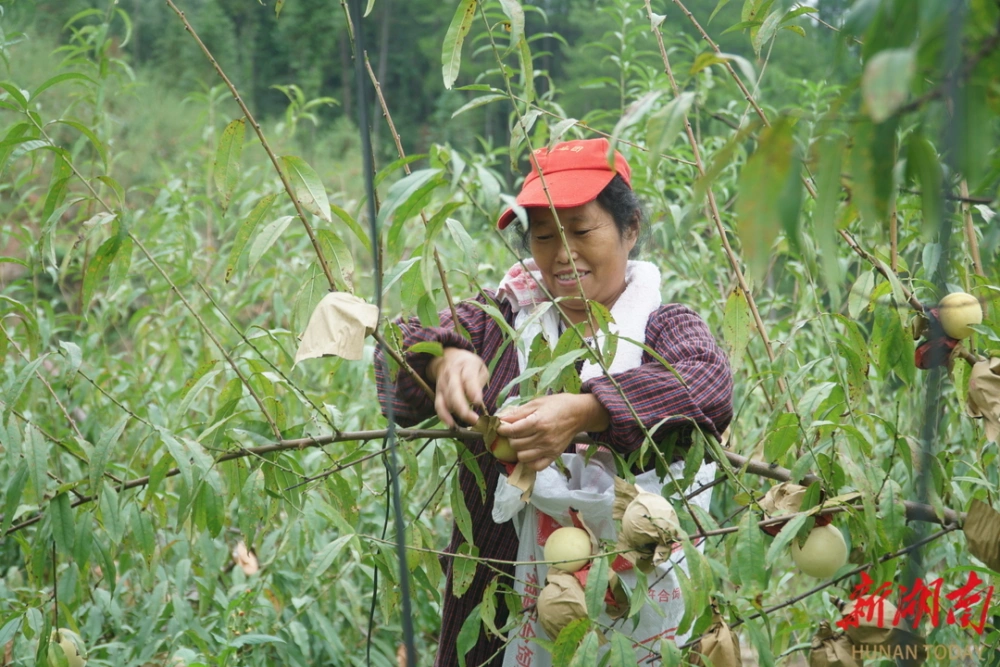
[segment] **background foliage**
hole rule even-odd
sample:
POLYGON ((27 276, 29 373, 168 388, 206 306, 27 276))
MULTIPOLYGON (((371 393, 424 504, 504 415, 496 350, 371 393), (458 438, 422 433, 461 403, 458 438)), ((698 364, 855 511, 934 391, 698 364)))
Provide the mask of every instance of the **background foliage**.
MULTIPOLYGON (((394 664, 400 634, 398 572, 386 529, 388 485, 377 442, 352 441, 215 460, 276 441, 382 428, 370 360, 292 363, 298 337, 328 286, 307 234, 255 134, 208 61, 168 6, 139 0, 16 1, 0 4, 0 137, 0 302, 1 404, 0 644, 5 662, 30 665, 43 656, 51 622, 80 630, 95 665, 365 664, 371 607, 371 663, 394 664), (241 540, 255 551, 259 572, 231 555, 241 540)), ((986 0, 829 0, 814 10, 785 0, 701 1, 681 4, 632 0, 525 3, 523 32, 507 12, 518 2, 485 2, 463 46, 446 36, 460 2, 377 0, 363 22, 371 60, 414 174, 405 178, 388 128, 374 111, 387 316, 420 314, 427 321, 447 303, 426 249, 435 247, 457 299, 494 285, 516 256, 492 228, 503 194, 516 192, 526 149, 560 138, 611 135, 633 163, 635 185, 649 204, 651 238, 645 255, 664 270, 664 298, 694 307, 728 346, 736 374, 733 450, 822 478, 828 496, 860 491, 863 509, 837 516, 859 564, 906 546, 922 523, 904 523, 900 498, 915 498, 923 478, 932 506, 963 511, 975 497, 997 506, 997 447, 963 411, 967 364, 958 362, 935 403, 937 376, 914 369, 910 301, 932 304, 944 290, 963 288, 987 299, 997 294, 1000 74, 997 4, 986 0), (461 56, 453 86, 442 86, 442 53, 461 56), (672 88, 656 38, 661 32, 677 90, 672 88), (720 226, 733 250, 747 293, 719 236, 720 226), (753 306, 770 343, 757 334, 753 306)), ((320 1, 189 0, 180 7, 232 80, 278 156, 297 190, 311 193, 304 219, 313 225, 338 287, 371 299, 374 282, 366 233, 350 41, 343 7, 320 1)), ((424 662, 433 654, 443 582, 437 556, 451 531, 453 478, 462 446, 447 440, 414 440, 401 445, 418 647, 424 662)), ((783 549, 769 551, 744 511, 738 532, 711 541, 688 605, 696 634, 707 628, 710 591, 731 622, 802 593, 817 583, 797 573, 783 549)), ((831 595, 847 598, 856 576, 739 628, 761 664, 787 663, 800 657, 819 620, 837 617, 831 595)), ((996 585, 998 577, 973 561, 954 532, 924 548, 925 579, 943 576, 952 591, 972 568, 996 585)), ((997 659, 1000 595, 995 595, 984 635, 952 625, 924 629, 933 643, 993 646, 983 665, 997 659)), ((716 488, 709 528, 722 523, 770 482, 743 473, 716 488)), ((1000 347, 996 307, 969 347, 981 354, 1000 347)), ((871 567, 875 581, 900 581, 903 558, 871 567)))

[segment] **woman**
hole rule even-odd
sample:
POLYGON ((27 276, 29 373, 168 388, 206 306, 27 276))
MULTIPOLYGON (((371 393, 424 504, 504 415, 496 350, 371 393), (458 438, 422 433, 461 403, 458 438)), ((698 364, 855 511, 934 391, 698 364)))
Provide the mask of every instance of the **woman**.
MULTIPOLYGON (((659 272, 646 262, 630 262, 642 230, 642 207, 631 188, 630 167, 616 150, 614 170, 609 167, 607 139, 566 142, 534 151, 532 168, 515 202, 527 213, 528 274, 518 263, 508 273, 497 292, 479 296, 475 301, 493 304, 524 340, 504 346, 504 331, 483 309, 466 303, 455 304, 459 319, 471 340, 456 333, 449 310, 440 313, 441 327, 423 328, 416 318, 402 324, 404 350, 423 340, 440 342, 443 355, 407 354, 409 363, 437 392, 432 402, 407 373, 399 371, 393 395, 397 421, 408 426, 436 414, 447 426, 476 423, 478 413, 496 414, 498 393, 522 371, 533 334, 543 330, 550 340, 563 330, 556 308, 549 307, 544 317, 528 318, 545 299, 543 285, 572 325, 589 321, 580 292, 609 309, 617 321, 630 321, 634 330, 620 334, 644 343, 665 359, 684 382, 646 351, 620 340, 612 375, 641 421, 641 427, 613 382, 586 364, 577 367, 585 381, 579 394, 554 393, 503 411, 499 434, 508 437, 521 463, 542 471, 569 448, 575 435, 583 431, 624 456, 639 449, 644 440, 643 427, 654 432, 657 443, 672 433, 691 431, 692 423, 718 439, 732 418, 732 381, 728 363, 704 322, 688 308, 676 304, 660 305, 659 272), (550 206, 550 198, 564 230, 565 245, 550 206)), ((461 489, 472 518, 473 540, 480 557, 514 561, 519 546, 512 520, 495 524, 491 511, 503 467, 487 456, 481 440, 467 443, 480 462, 486 485, 485 501, 473 473, 463 466, 459 471, 461 489)), ((460 598, 452 595, 452 562, 448 562, 442 626, 436 665, 458 665, 456 641, 464 620, 480 601, 496 570, 478 567, 472 585, 460 598)), ((478 641, 466 655, 467 665, 502 665, 503 641, 480 630, 478 641)), ((376 373, 382 402, 387 394, 384 359, 377 356, 376 373)), ((464 539, 456 526, 447 552, 456 552, 464 539)), ((497 221, 502 230, 517 217, 510 208, 497 221)), ((506 603, 497 600, 497 627, 506 621, 506 603)), ((500 567, 510 577, 514 567, 500 567)))

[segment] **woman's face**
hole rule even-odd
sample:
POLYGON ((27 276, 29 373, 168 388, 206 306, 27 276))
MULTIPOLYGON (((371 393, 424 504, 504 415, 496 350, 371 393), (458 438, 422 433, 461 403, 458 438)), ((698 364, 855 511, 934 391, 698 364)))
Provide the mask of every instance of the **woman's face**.
MULTIPOLYGON (((637 241, 637 226, 633 225, 623 239, 611 214, 594 200, 582 206, 558 209, 559 219, 563 226, 570 254, 562 242, 552 210, 545 208, 530 208, 528 212, 530 224, 530 251, 543 277, 544 284, 554 297, 579 297, 579 289, 570 260, 571 254, 580 278, 580 283, 587 298, 598 302, 610 309, 625 288, 625 274, 629 253, 637 241)), ((578 298, 559 302, 573 323, 586 321, 586 310, 582 301, 578 298)))

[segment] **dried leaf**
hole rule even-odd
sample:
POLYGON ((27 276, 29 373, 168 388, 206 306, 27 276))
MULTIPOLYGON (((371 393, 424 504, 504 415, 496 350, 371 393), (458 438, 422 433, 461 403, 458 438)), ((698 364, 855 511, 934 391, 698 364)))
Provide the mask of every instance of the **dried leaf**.
POLYGON ((970 553, 990 568, 996 572, 1000 572, 1000 513, 982 501, 974 499, 968 512, 963 528, 970 553))
POLYGON ((508 480, 509 483, 522 491, 521 501, 526 502, 530 502, 531 495, 534 485, 537 472, 520 461, 515 467, 508 480))
POLYGON ((482 415, 475 425, 470 429, 482 434, 484 442, 488 447, 497 437, 496 432, 502 422, 497 416, 482 415))
POLYGON ((557 639, 562 629, 575 620, 588 617, 584 588, 573 574, 556 569, 550 569, 546 578, 547 584, 537 598, 537 608, 539 621, 547 635, 553 640, 557 639))
POLYGON ((351 360, 361 359, 365 338, 376 328, 378 317, 378 308, 355 296, 339 292, 333 292, 324 297, 314 310, 295 356, 295 365, 303 360, 329 355, 337 356, 351 360))
POLYGON ((820 624, 817 633, 813 636, 811 648, 808 659, 809 667, 860 667, 860 663, 854 658, 853 645, 848 637, 842 632, 834 634, 829 623, 825 621, 820 624))
POLYGON ((635 497, 640 493, 640 489, 636 485, 631 484, 617 476, 614 478, 615 492, 615 496, 612 513, 613 519, 620 520, 624 514, 626 509, 635 497))
POLYGON ((1000 436, 1000 358, 994 358, 976 363, 972 368, 969 379, 967 399, 967 411, 970 416, 984 419, 987 439, 991 441, 997 441, 1000 436))
POLYGON ((798 512, 806 490, 803 486, 789 482, 784 482, 770 488, 763 498, 758 502, 761 507, 768 515, 780 515, 798 512))
POLYGON ((233 557, 235 564, 241 568, 246 576, 251 576, 259 571, 259 564, 256 556, 252 551, 248 550, 244 542, 240 541, 233 551, 233 557))
POLYGON ((722 617, 717 612, 713 619, 713 624, 696 645, 692 647, 689 657, 690 665, 699 666, 706 664, 706 658, 713 667, 738 667, 742 665, 742 656, 737 635, 733 633, 722 617))

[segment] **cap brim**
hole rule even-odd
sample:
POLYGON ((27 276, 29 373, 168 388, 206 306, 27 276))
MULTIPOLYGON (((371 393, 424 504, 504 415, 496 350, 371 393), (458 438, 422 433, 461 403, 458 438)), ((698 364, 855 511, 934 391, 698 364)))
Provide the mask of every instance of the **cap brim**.
MULTIPOLYGON (((543 187, 541 178, 534 178, 527 182, 516 199, 516 203, 523 208, 534 207, 548 207, 550 202, 557 208, 567 208, 583 205, 595 199, 614 177, 617 172, 606 170, 573 170, 559 171, 544 175, 545 184, 548 190, 548 195, 543 187)), ((500 216, 497 223, 498 229, 505 229, 517 216, 512 208, 508 208, 500 216)))

